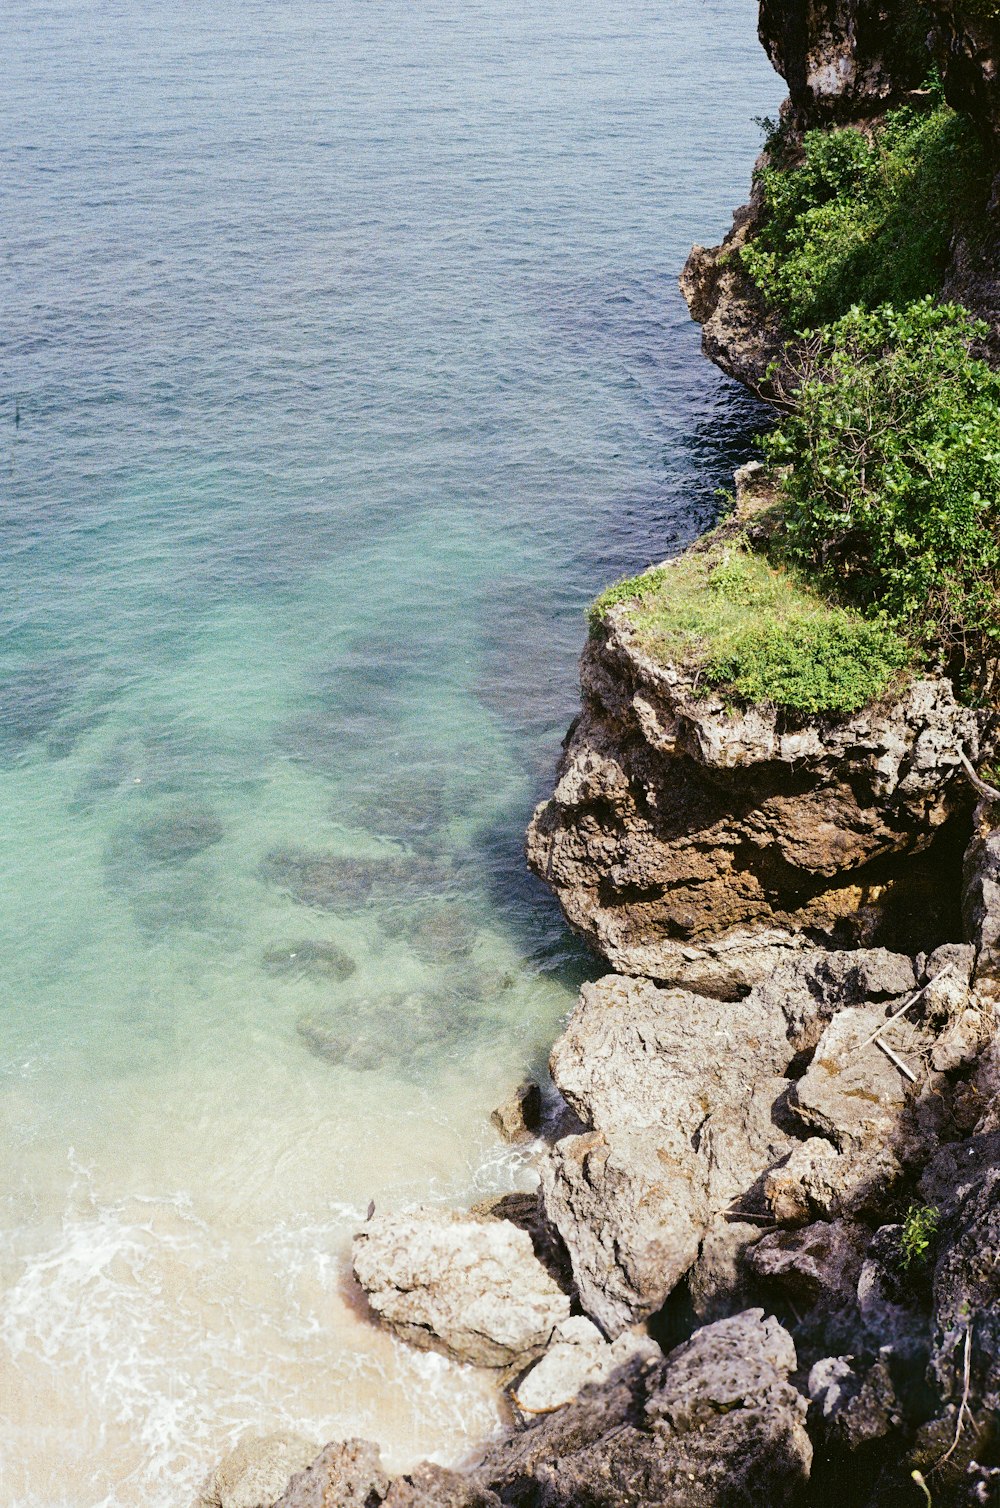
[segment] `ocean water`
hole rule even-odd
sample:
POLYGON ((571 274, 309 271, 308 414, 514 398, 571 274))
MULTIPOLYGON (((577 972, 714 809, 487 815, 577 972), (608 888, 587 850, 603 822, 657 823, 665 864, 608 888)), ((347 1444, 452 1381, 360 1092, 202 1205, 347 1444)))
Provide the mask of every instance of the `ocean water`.
POLYGON ((239 0, 25 0, 6 16, 0 174, 0 1499, 3 1508, 173 1508, 188 1503, 219 1453, 246 1429, 377 1437, 390 1466, 467 1457, 503 1417, 488 1378, 400 1346, 370 1325, 345 1273, 349 1235, 368 1207, 466 1199, 532 1181, 525 1156, 500 1146, 488 1111, 527 1070, 538 1070, 580 981, 595 969, 523 868, 522 833, 574 710, 584 605, 604 583, 672 552, 711 517, 717 489, 749 451, 758 411, 703 361, 674 282, 690 242, 723 232, 781 90, 756 43, 754 0, 239 0))

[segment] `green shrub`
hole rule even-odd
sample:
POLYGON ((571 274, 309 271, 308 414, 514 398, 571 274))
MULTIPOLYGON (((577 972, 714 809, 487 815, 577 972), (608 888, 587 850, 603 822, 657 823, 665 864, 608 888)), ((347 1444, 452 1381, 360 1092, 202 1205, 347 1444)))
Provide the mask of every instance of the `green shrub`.
POLYGON ((684 663, 694 669, 703 691, 717 689, 739 701, 770 704, 807 714, 852 712, 883 695, 913 657, 906 640, 888 626, 866 622, 859 614, 828 605, 794 570, 777 568, 743 548, 716 544, 608 589, 591 608, 591 624, 597 626, 612 608, 625 603, 641 647, 658 659, 684 663))
POLYGON ((1000 376, 973 355, 973 343, 986 332, 964 310, 925 299, 903 310, 853 311, 799 349, 799 369, 786 396, 793 407, 763 444, 770 460, 791 466, 782 488, 785 502, 784 553, 842 600, 955 648, 1000 636, 1000 376))
POLYGON ((903 1268, 908 1268, 915 1264, 925 1264, 928 1258, 940 1223, 940 1213, 934 1206, 911 1204, 904 1221, 900 1236, 900 1251, 903 1268))
POLYGON ((739 253, 747 269, 769 301, 783 311, 791 329, 825 323, 842 315, 853 305, 905 304, 939 288, 956 222, 965 205, 985 200, 988 180, 983 151, 970 124, 938 98, 936 104, 922 111, 907 107, 889 113, 881 124, 866 132, 853 127, 805 133, 800 162, 786 165, 781 153, 757 174, 767 213, 753 240, 739 253))

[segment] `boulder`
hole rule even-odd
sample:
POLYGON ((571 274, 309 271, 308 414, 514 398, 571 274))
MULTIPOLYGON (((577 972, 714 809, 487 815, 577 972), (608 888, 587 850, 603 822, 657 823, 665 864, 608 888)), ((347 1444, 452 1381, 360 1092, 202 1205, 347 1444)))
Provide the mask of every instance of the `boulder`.
POLYGON ((956 934, 958 881, 972 801, 961 767, 962 750, 978 751, 978 714, 957 703, 949 680, 917 677, 892 701, 843 718, 792 718, 767 705, 738 710, 697 684, 697 667, 657 660, 645 651, 623 605, 592 635, 581 661, 582 711, 566 742, 553 795, 535 811, 526 843, 530 866, 555 892, 569 922, 616 970, 732 997, 767 975, 768 954, 753 959, 752 941, 758 934, 787 959, 797 938, 857 947, 886 946, 912 953, 956 934), (731 968, 719 948, 735 943, 731 968), (749 952, 754 976, 739 978, 749 952))
POLYGON ((283 1494, 293 1476, 308 1466, 318 1454, 320 1446, 295 1433, 279 1432, 264 1436, 248 1434, 224 1457, 200 1496, 198 1508, 270 1508, 283 1494))
POLYGON ((540 1087, 533 1081, 527 1080, 518 1086, 503 1103, 492 1112, 490 1120, 503 1140, 512 1144, 532 1139, 540 1130, 542 1115, 542 1100, 540 1087))
POLYGON ((843 1221, 825 1222, 820 1221, 797 1230, 773 1232, 762 1237, 749 1255, 749 1265, 758 1278, 784 1292, 794 1301, 809 1305, 822 1301, 825 1305, 838 1306, 854 1301, 865 1251, 870 1238, 868 1228, 843 1221))
POLYGON ((649 981, 611 976, 582 988, 578 1004, 552 1053, 549 1070, 562 1094, 592 1130, 560 1140, 542 1163, 542 1192, 546 1212, 567 1245, 583 1310, 611 1337, 657 1310, 695 1260, 705 1231, 792 1143, 771 1119, 774 1102, 788 1088, 781 1071, 792 1055, 783 1018, 751 997, 734 1005, 652 985, 649 981))
POLYGON ((544 1350, 555 1327, 570 1314, 570 1301, 535 1255, 529 1234, 509 1221, 484 1218, 424 1207, 404 1215, 376 1216, 354 1237, 353 1270, 375 1313, 395 1332, 415 1345, 440 1349, 457 1360, 487 1367, 524 1367, 544 1350))
POLYGON ((811 1137, 795 1146, 789 1156, 766 1174, 763 1192, 774 1217, 779 1223, 797 1225, 804 1224, 817 1214, 833 1215, 838 1207, 838 1198, 844 1186, 842 1176, 845 1160, 829 1140, 818 1137, 811 1137))
MULTIPOLYGON (((802 1119, 842 1151, 861 1152, 886 1148, 897 1132, 902 1112, 908 1101, 907 1080, 901 1070, 868 1037, 887 1021, 887 1012, 876 1007, 848 1007, 837 1014, 824 1031, 807 1072, 795 1083, 790 1102, 802 1119)), ((919 1051, 930 1045, 926 1034, 899 1022, 883 1034, 883 1039, 919 1079, 924 1075, 919 1051), (907 1033, 908 1041, 902 1044, 897 1033, 907 1033)))
POLYGON ((382 1501, 389 1487, 389 1479, 381 1465, 379 1448, 371 1442, 359 1438, 327 1444, 312 1463, 293 1478, 273 1508, 374 1508, 382 1501))
POLYGON ((417 1468, 393 1481, 383 1501, 385 1508, 501 1508, 500 1498, 486 1487, 480 1485, 468 1475, 430 1463, 421 1463, 417 1468))
POLYGON ((750 1297, 746 1256, 768 1226, 724 1215, 715 1218, 704 1233, 697 1258, 688 1276, 688 1292, 693 1312, 702 1323, 719 1320, 747 1307, 750 1297))
POLYGON ((647 1336, 625 1332, 609 1345, 598 1329, 582 1315, 563 1321, 556 1329, 549 1347, 542 1358, 511 1390, 512 1401, 523 1418, 551 1412, 570 1403, 586 1385, 602 1382, 621 1366, 635 1357, 657 1359, 661 1355, 659 1347, 647 1336))

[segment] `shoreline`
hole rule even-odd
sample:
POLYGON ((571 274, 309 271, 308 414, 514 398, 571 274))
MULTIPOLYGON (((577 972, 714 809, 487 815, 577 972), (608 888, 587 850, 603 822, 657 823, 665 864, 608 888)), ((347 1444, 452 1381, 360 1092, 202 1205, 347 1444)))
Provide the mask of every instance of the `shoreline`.
MULTIPOLYGON (((333 1442, 308 1463, 301 1442, 249 1441, 224 1462, 201 1508, 231 1508, 226 1475, 262 1471, 261 1508, 353 1501, 430 1508, 557 1508, 574 1504, 821 1504, 848 1500, 866 1506, 932 1490, 934 1505, 986 1502, 999 1475, 988 1430, 1000 1400, 1000 1279, 983 1266, 1000 1233, 1000 989, 1000 833, 992 797, 967 776, 993 748, 992 709, 964 704, 942 669, 913 669, 852 710, 787 711, 704 694, 704 664, 649 653, 650 600, 677 582, 677 559, 635 579, 600 612, 583 660, 583 711, 568 733, 552 799, 538 807, 528 838, 530 865, 556 892, 569 921, 612 969, 584 990, 549 1060, 564 1112, 542 1141, 539 1195, 506 1196, 465 1213, 422 1207, 400 1216, 375 1212, 354 1239, 354 1271, 374 1312, 404 1340, 495 1371, 517 1411, 514 1427, 465 1472, 425 1464, 390 1481, 370 1442, 333 1442)), ((861 26, 827 45, 852 68, 819 70, 806 88, 775 35, 771 46, 794 85, 784 118, 793 132, 875 119, 913 93, 920 54, 861 26)), ((711 357, 758 391, 766 391, 775 335, 731 257, 742 241, 695 250, 684 276, 711 357)), ((512 1137, 539 1132, 539 1105, 524 1086, 499 1117, 512 1137)), ((756 476, 737 478, 736 522, 754 532, 756 476)), ((760 203, 736 217, 738 239, 759 226, 760 203)))

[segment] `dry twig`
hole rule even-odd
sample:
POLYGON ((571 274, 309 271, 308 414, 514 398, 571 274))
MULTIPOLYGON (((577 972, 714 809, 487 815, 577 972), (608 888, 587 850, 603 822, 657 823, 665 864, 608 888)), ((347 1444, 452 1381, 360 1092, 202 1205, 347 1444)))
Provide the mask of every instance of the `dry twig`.
POLYGON ((899 1071, 911 1082, 916 1082, 916 1076, 913 1072, 893 1050, 880 1038, 875 1038, 874 1043, 890 1060, 899 1071))
POLYGON ((958 1411, 955 1437, 950 1447, 935 1464, 933 1470, 939 1469, 950 1457, 957 1448, 962 1431, 964 1416, 968 1412, 968 1402, 971 1380, 971 1349, 972 1327, 971 1320, 966 1330, 963 1369, 963 1392, 961 1401, 958 1411))
POLYGON ((953 971, 952 963, 946 963, 933 978, 912 995, 893 1015, 888 1018, 857 1047, 858 1052, 878 1039, 887 1028, 908 1011, 911 1007, 930 987, 947 974, 953 971))
POLYGON ((971 762, 963 751, 960 751, 959 757, 965 773, 970 782, 983 797, 993 801, 1000 801, 1000 790, 984 781, 978 774, 971 762))

